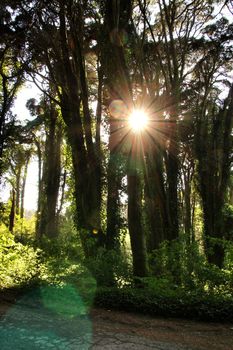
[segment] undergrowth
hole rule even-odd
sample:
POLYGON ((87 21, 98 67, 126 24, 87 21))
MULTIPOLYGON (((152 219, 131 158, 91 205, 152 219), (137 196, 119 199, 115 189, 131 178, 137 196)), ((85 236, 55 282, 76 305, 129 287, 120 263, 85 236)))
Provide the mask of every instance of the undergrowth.
POLYGON ((152 252, 149 259, 150 271, 149 277, 143 278, 135 278, 132 274, 132 268, 128 258, 116 251, 107 251, 101 247, 93 258, 85 259, 82 250, 78 235, 73 235, 65 239, 61 237, 53 244, 47 239, 43 239, 39 248, 33 242, 19 243, 2 223, 0 229, 0 289, 5 289, 11 287, 37 285, 47 292, 46 285, 54 289, 58 296, 55 304, 64 303, 64 298, 60 297, 65 289, 72 292, 77 291, 78 298, 83 301, 85 312, 89 312, 91 307, 95 306, 135 312, 140 312, 153 315, 181 317, 206 320, 225 321, 233 321, 233 294, 232 249, 229 245, 224 270, 213 265, 209 265, 194 245, 187 251, 181 241, 174 242, 172 247, 165 242, 159 250, 152 252), (192 264, 187 263, 192 256, 192 264), (172 268, 169 266, 172 260, 172 268))

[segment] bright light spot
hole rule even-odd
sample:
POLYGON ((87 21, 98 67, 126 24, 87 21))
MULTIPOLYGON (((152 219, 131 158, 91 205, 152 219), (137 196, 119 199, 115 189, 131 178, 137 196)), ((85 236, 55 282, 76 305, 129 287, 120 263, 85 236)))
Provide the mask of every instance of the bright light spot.
POLYGON ((129 117, 129 124, 133 131, 135 132, 139 132, 143 131, 146 127, 148 123, 148 117, 144 111, 143 110, 135 109, 129 117))

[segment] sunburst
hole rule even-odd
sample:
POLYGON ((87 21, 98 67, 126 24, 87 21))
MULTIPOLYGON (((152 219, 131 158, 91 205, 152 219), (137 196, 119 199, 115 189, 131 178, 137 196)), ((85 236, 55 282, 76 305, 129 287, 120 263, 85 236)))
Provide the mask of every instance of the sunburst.
POLYGON ((148 116, 144 110, 138 109, 136 109, 132 111, 132 112, 129 116, 128 122, 130 127, 135 133, 139 133, 146 129, 146 128, 148 124, 148 116))

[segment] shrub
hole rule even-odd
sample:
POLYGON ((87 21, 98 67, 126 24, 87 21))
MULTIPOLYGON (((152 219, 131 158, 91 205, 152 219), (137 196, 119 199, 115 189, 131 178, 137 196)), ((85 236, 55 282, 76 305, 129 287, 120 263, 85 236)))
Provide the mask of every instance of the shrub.
POLYGON ((132 276, 131 276, 129 263, 127 261, 126 257, 121 254, 120 252, 112 250, 107 250, 103 248, 99 248, 95 257, 92 257, 85 260, 85 264, 89 270, 90 270, 100 286, 118 285, 119 287, 126 284, 130 284, 132 276))
MULTIPOLYGON (((224 269, 221 269, 214 265, 208 263, 203 253, 200 252, 200 242, 195 242, 188 245, 185 240, 185 236, 181 236, 180 238, 171 242, 166 241, 161 244, 160 248, 152 252, 149 257, 149 261, 152 275, 165 279, 172 285, 181 287, 187 290, 198 290, 202 291, 211 290, 217 294, 222 293, 232 295, 233 285, 233 244, 224 240, 220 242, 225 248, 226 256, 224 269)), ((157 283, 156 277, 154 282, 157 283)))
POLYGON ((12 235, 4 224, 0 224, 0 263, 1 267, 0 274, 0 289, 10 287, 22 284, 27 283, 33 279, 37 278, 39 273, 40 251, 28 246, 15 241, 15 237, 12 235))
POLYGON ((165 293, 161 294, 156 291, 146 291, 142 289, 122 288, 123 289, 111 288, 98 288, 95 299, 95 306, 132 312, 138 312, 148 314, 154 316, 179 317, 202 320, 221 321, 233 321, 233 298, 225 298, 211 294, 192 292, 188 293, 183 290, 178 290, 171 295, 165 293))

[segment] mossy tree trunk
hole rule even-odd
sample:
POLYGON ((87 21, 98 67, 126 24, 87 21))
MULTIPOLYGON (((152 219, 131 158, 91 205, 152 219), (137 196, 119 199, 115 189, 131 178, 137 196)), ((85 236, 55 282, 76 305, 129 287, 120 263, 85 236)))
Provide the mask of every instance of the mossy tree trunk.
POLYGON ((39 234, 40 236, 44 235, 50 238, 55 238, 58 234, 58 226, 57 209, 59 189, 60 185, 61 167, 61 147, 63 132, 63 128, 59 118, 58 112, 55 107, 51 102, 46 108, 47 108, 46 112, 48 121, 48 129, 46 137, 45 146, 45 153, 43 166, 42 193, 41 213, 39 229, 40 233, 39 234))

